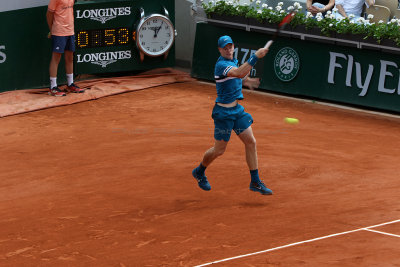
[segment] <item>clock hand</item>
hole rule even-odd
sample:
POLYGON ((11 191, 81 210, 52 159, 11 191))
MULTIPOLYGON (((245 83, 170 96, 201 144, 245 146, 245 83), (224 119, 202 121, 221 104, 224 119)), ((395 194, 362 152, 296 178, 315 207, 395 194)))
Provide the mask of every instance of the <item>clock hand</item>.
POLYGON ((163 23, 163 20, 161 24, 158 28, 157 26, 156 33, 157 35, 158 33, 162 27, 163 23))
POLYGON ((158 28, 152 27, 151 28, 154 32, 154 38, 158 37, 157 36, 157 31, 156 33, 157 29, 158 28))

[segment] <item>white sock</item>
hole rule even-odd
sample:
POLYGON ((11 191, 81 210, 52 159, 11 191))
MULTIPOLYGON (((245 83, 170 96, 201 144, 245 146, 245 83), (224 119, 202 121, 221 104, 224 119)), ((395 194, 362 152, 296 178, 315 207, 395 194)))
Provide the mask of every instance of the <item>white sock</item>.
POLYGON ((66 74, 67 80, 67 85, 69 86, 74 82, 73 78, 73 74, 66 74))
POLYGON ((57 77, 50 77, 50 87, 51 89, 55 87, 57 87, 57 77))

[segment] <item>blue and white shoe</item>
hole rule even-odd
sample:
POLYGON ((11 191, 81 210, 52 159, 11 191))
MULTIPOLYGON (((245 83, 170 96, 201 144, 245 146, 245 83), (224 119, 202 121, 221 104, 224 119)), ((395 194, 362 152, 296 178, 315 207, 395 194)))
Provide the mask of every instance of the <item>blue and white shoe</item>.
POLYGON ((197 168, 195 168, 192 172, 193 177, 197 180, 199 187, 204 190, 207 191, 211 190, 211 186, 208 181, 206 176, 204 175, 199 175, 197 171, 197 168))
POLYGON ((265 184, 261 181, 257 181, 259 182, 251 182, 250 184, 250 188, 248 188, 252 191, 261 193, 263 195, 271 195, 273 194, 272 190, 271 190, 265 186, 265 184))

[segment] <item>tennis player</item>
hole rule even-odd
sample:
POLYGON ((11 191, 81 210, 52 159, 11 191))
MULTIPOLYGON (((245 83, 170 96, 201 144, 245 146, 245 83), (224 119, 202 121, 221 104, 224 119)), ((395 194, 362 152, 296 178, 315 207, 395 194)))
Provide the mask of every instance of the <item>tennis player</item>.
POLYGON ((250 172, 251 179, 250 186, 250 190, 266 195, 271 195, 273 191, 266 187, 264 183, 260 180, 258 172, 258 164, 256 142, 251 126, 253 119, 251 115, 245 112, 243 107, 237 102, 243 99, 242 88, 242 84, 251 88, 257 88, 260 82, 259 79, 247 77, 259 58, 263 58, 268 53, 268 48, 261 48, 251 55, 247 62, 238 67, 238 60, 233 58, 234 50, 234 44, 230 36, 221 36, 218 41, 218 48, 220 55, 215 67, 215 77, 217 93, 217 97, 215 105, 212 112, 212 117, 215 125, 214 134, 215 141, 214 146, 206 151, 199 166, 192 171, 192 175, 197 181, 200 188, 207 191, 212 190, 205 174, 206 168, 218 157, 222 155, 225 151, 233 129, 245 146, 246 159, 250 172))
POLYGON ((74 84, 73 73, 73 54, 75 50, 74 21, 73 8, 74 4, 74 0, 50 0, 48 6, 46 17, 50 32, 48 37, 52 39, 52 56, 49 69, 50 77, 50 83, 49 94, 53 96, 65 96, 66 94, 57 87, 57 77, 58 67, 62 54, 64 53, 67 82, 67 91, 74 93, 82 93, 85 91, 74 84))

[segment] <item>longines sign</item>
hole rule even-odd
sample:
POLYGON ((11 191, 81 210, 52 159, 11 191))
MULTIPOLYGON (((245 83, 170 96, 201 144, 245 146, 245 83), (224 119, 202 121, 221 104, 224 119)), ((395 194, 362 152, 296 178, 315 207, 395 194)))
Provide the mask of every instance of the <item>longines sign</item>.
POLYGON ((118 7, 116 8, 109 8, 95 9, 77 10, 76 13, 76 19, 89 19, 101 22, 103 24, 112 19, 116 18, 120 16, 127 16, 131 15, 131 7, 118 7))
POLYGON ((127 51, 106 52, 97 53, 83 54, 77 54, 77 59, 76 63, 89 63, 101 66, 102 68, 106 68, 108 65, 116 62, 120 60, 128 59, 132 59, 132 54, 130 50, 125 50, 127 51))

